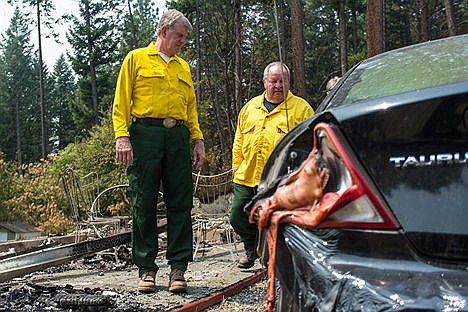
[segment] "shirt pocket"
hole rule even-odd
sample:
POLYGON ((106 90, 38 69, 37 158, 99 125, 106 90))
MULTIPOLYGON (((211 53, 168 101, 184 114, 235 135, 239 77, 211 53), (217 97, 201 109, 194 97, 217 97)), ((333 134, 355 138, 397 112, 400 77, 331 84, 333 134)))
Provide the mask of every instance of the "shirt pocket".
POLYGON ((274 146, 276 146, 279 142, 286 134, 288 131, 287 126, 284 124, 280 123, 276 128, 275 136, 274 137, 274 146))
MULTIPOLYGON (((146 94, 151 94, 156 86, 160 88, 165 85, 164 81, 165 77, 163 70, 147 69, 143 69, 138 72, 135 87, 136 91, 149 92, 146 94)), ((157 89, 160 90, 162 89, 157 89)))
POLYGON ((243 139, 242 151, 245 159, 249 158, 250 154, 252 151, 254 147, 255 142, 255 138, 254 134, 255 124, 249 126, 241 131, 243 139))
POLYGON ((193 85, 192 82, 191 76, 187 73, 177 73, 178 86, 177 91, 178 95, 186 101, 187 100, 193 85))

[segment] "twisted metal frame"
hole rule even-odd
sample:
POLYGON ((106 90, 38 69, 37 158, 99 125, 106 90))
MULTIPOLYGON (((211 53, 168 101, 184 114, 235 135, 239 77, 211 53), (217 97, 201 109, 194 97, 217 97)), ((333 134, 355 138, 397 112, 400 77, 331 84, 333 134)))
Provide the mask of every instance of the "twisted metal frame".
MULTIPOLYGON (((194 211, 193 215, 194 241, 194 259, 201 250, 203 255, 205 250, 210 244, 210 239, 209 234, 211 234, 211 241, 213 241, 216 234, 220 232, 223 234, 232 258, 235 260, 234 253, 237 253, 236 241, 235 234, 229 222, 229 216, 232 203, 233 177, 233 170, 231 169, 222 173, 214 175, 202 175, 200 172, 196 173, 192 173, 194 182, 194 211)), ((218 244, 216 248, 224 248, 218 244)))
MULTIPOLYGON (((81 233, 83 229, 89 229, 93 231, 95 235, 99 238, 106 236, 111 232, 104 229, 109 228, 116 233, 120 230, 120 218, 116 217, 103 217, 99 215, 99 198, 105 193, 117 187, 112 187, 100 192, 99 187, 99 178, 97 172, 92 172, 84 176, 80 177, 78 173, 71 168, 67 168, 61 177, 62 182, 66 196, 68 200, 73 220, 75 224, 75 242, 80 242, 81 233)), ((124 184, 118 187, 125 187, 124 184)))

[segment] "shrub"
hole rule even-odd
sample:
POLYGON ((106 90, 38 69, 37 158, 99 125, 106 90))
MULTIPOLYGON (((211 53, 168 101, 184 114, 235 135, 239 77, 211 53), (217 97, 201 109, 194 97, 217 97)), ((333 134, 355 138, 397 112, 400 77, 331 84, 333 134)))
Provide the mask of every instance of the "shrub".
MULTIPOLYGON (((71 168, 77 172, 81 177, 93 172, 97 173, 99 180, 99 188, 101 191, 109 187, 120 184, 126 184, 127 180, 124 165, 116 163, 115 158, 115 144, 113 127, 110 112, 101 120, 101 125, 94 126, 91 130, 89 138, 80 142, 69 144, 64 150, 60 151, 56 161, 53 164, 51 170, 58 176, 62 175, 67 168, 71 168)), ((103 216, 116 215, 130 215, 128 194, 123 188, 102 196, 99 202, 103 216)))
POLYGON ((10 214, 9 220, 24 221, 37 226, 42 229, 45 234, 58 234, 68 232, 72 229, 73 223, 66 214, 67 203, 64 196, 64 193, 55 177, 48 172, 49 163, 53 159, 49 159, 38 163, 21 166, 18 171, 23 173, 21 174, 15 173, 12 179, 16 188, 15 194, 8 199, 4 201, 5 206, 9 208, 10 214))
POLYGON ((14 181, 16 173, 15 172, 15 167, 13 162, 8 162, 4 160, 4 155, 0 151, 0 204, 2 205, 2 209, 0 209, 0 222, 7 222, 15 220, 15 217, 9 206, 4 204, 6 200, 12 198, 15 194, 20 192, 17 186, 14 181))

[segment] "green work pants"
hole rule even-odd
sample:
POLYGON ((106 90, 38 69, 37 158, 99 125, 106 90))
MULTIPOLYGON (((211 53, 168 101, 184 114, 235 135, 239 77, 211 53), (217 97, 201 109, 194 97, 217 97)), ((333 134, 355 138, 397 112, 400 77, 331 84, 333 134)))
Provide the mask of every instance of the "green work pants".
POLYGON ((156 210, 160 186, 162 182, 163 197, 167 211, 167 235, 168 243, 166 257, 171 268, 185 271, 189 262, 193 257, 193 237, 191 217, 191 211, 193 204, 192 190, 193 190, 191 164, 189 130, 183 126, 171 128, 167 128, 137 123, 132 123, 129 129, 134 158, 131 164, 127 169, 127 176, 129 180, 131 203, 133 211, 132 236, 132 255, 134 264, 139 267, 139 276, 148 271, 157 271, 158 267, 155 261, 158 253, 157 217, 156 210))
POLYGON ((230 214, 230 223, 234 230, 240 237, 242 242, 243 242, 246 253, 250 258, 255 251, 258 231, 256 224, 250 224, 249 219, 248 213, 244 212, 244 206, 249 203, 256 193, 256 188, 252 187, 248 187, 240 184, 234 183, 234 197, 230 214))

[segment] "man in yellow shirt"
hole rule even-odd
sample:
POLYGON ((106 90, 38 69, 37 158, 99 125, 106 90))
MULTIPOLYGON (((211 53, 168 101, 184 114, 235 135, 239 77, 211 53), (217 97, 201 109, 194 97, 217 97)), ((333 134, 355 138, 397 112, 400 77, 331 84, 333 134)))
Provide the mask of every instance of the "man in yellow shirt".
POLYGON ((133 261, 139 268, 138 290, 142 292, 155 292, 155 278, 158 268, 155 261, 158 253, 158 243, 156 205, 161 182, 167 211, 167 221, 168 243, 166 257, 171 268, 169 279, 169 291, 176 293, 186 291, 187 285, 184 276, 188 263, 193 257, 191 212, 192 204, 192 164, 197 168, 201 167, 205 158, 203 136, 199 126, 194 87, 189 66, 184 60, 177 56, 192 26, 186 17, 178 10, 169 10, 163 14, 157 28, 157 40, 146 47, 131 51, 124 60, 117 80, 113 109, 113 120, 116 143, 116 160, 126 165, 130 188, 131 201, 133 213, 132 236, 132 253, 133 261), (194 143, 193 160, 190 155, 190 142, 194 143))
POLYGON ((255 251, 257 236, 257 226, 249 223, 247 214, 243 210, 244 206, 251 200, 256 193, 263 169, 275 146, 285 134, 297 124, 313 115, 314 111, 308 102, 289 91, 290 72, 287 66, 279 62, 274 62, 267 65, 264 71, 263 80, 265 91, 260 95, 250 100, 241 110, 238 117, 236 132, 232 151, 233 155, 234 185, 234 197, 230 217, 230 222, 237 234, 239 234, 244 245, 246 255, 239 260, 238 267, 245 269, 252 267, 258 257, 255 251))

